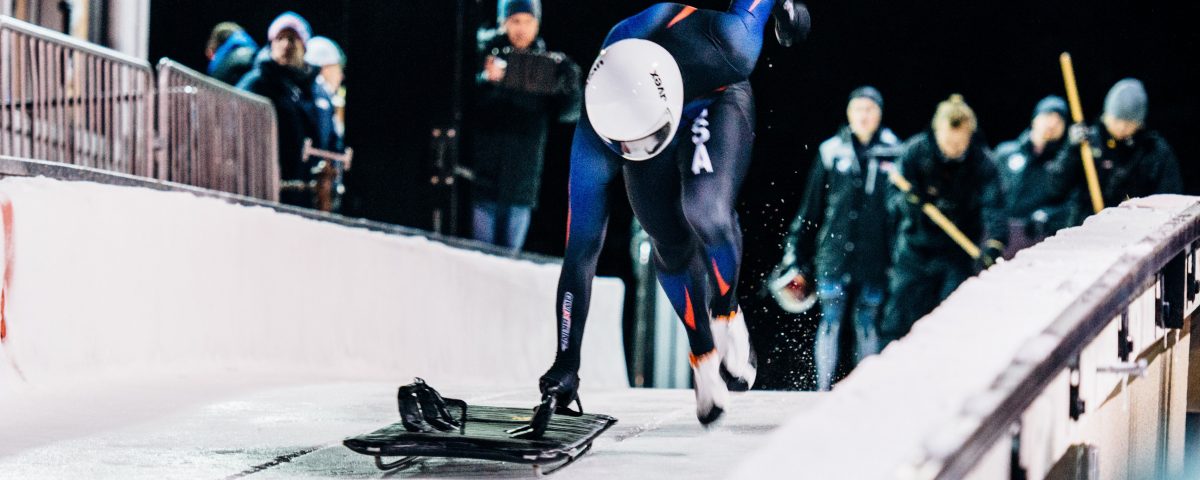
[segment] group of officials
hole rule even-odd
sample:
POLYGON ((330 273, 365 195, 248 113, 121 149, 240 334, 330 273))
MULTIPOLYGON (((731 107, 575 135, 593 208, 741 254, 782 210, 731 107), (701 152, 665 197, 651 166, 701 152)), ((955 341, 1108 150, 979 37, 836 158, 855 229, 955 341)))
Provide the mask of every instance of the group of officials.
POLYGON ((775 271, 774 294, 786 311, 801 312, 819 302, 821 313, 815 343, 817 387, 825 391, 832 386, 839 356, 839 336, 843 323, 853 324, 857 361, 880 350, 887 342, 903 337, 917 320, 931 311, 967 278, 1066 227, 1080 225, 1094 210, 1084 173, 1082 147, 1092 150, 1103 206, 1114 206, 1126 199, 1161 193, 1183 193, 1178 161, 1163 137, 1145 127, 1149 101, 1142 82, 1131 78, 1118 81, 1106 95, 1103 114, 1095 124, 1071 123, 1066 100, 1050 95, 1035 104, 1029 126, 1019 137, 992 149, 981 141, 976 114, 959 94, 939 103, 929 127, 902 144, 882 123, 884 100, 878 89, 862 87, 852 91, 847 108, 848 125, 822 144, 811 171, 800 208, 787 237, 783 259, 775 271), (937 222, 923 210, 932 204, 976 246, 973 253, 955 241, 944 222, 937 222))

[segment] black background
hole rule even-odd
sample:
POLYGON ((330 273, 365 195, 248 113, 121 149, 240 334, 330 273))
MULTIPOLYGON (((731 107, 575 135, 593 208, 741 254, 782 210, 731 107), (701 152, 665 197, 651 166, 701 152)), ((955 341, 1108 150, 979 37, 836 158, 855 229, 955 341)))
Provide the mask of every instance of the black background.
MULTIPOLYGON (((753 78, 759 115, 754 161, 738 203, 747 244, 740 290, 760 357, 760 385, 767 388, 811 388, 811 319, 786 315, 756 293, 761 280, 778 259, 782 237, 795 209, 816 146, 843 124, 846 94, 860 84, 873 84, 886 96, 884 122, 904 138, 926 127, 938 101, 959 92, 978 113, 982 130, 992 145, 1017 136, 1028 124, 1033 104, 1047 94, 1065 95, 1057 56, 1065 50, 1073 54, 1084 111, 1090 121, 1099 115, 1108 87, 1129 75, 1144 80, 1150 96, 1149 127, 1160 131, 1177 151, 1189 194, 1200 190, 1195 162, 1200 145, 1193 132, 1200 76, 1194 58, 1200 33, 1193 27, 1198 9, 1194 2, 850 0, 813 0, 809 5, 813 19, 812 37, 797 48, 783 49, 769 38, 753 78)), ((309 20, 317 34, 339 40, 348 54, 347 142, 357 150, 355 168, 348 179, 348 214, 421 228, 430 228, 429 131, 451 121, 451 88, 457 80, 454 74, 455 2, 451 0, 208 0, 204 2, 156 0, 151 5, 150 60, 167 56, 204 71, 203 44, 212 26, 227 19, 241 23, 261 45, 269 22, 283 10, 294 10, 309 20)), ((551 49, 564 52, 587 68, 609 27, 656 1, 543 0, 542 34, 551 49)), ((563 246, 570 125, 552 129, 539 208, 533 218, 527 250, 561 257, 563 246)), ((629 206, 617 201, 599 273, 622 276, 631 287, 628 247, 629 206)), ((468 18, 464 43, 470 48, 477 25, 494 22, 495 1, 464 0, 468 18)), ((725 9, 726 0, 691 2, 696 7, 725 9)))

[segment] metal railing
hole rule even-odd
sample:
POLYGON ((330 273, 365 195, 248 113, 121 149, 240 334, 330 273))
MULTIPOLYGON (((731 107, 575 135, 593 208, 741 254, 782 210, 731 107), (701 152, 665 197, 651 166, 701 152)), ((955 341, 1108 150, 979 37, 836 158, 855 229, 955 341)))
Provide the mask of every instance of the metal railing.
POLYGON ((1197 280, 1197 248, 1200 244, 1200 205, 1193 205, 1173 218, 1161 228, 1144 256, 1128 256, 1109 268, 1093 288, 1059 315, 1057 319, 1046 331, 1046 337, 1059 339, 1044 355, 1016 361, 997 379, 988 393, 995 401, 994 408, 962 423, 974 425, 953 451, 940 455, 929 455, 920 470, 935 479, 965 478, 998 442, 1004 441, 1034 400, 1047 389, 1057 374, 1077 368, 1081 351, 1118 317, 1123 316, 1134 302, 1149 289, 1155 289, 1155 322, 1161 328, 1178 329, 1183 327, 1188 305, 1200 297, 1200 284, 1197 280))
POLYGON ((235 88, 199 73, 165 57, 158 64, 158 111, 159 159, 166 171, 165 180, 274 201, 278 200, 279 177, 276 116, 269 99, 235 88))
POLYGON ((148 62, 9 17, 0 17, 0 155, 51 161, 174 182, 277 202, 279 181, 276 119, 272 104, 263 97, 235 89, 165 58, 159 63, 157 75, 148 62))
POLYGON ((147 62, 37 26, 6 17, 0 17, 0 154, 42 159, 160 179, 162 173, 153 162, 153 70, 147 62))

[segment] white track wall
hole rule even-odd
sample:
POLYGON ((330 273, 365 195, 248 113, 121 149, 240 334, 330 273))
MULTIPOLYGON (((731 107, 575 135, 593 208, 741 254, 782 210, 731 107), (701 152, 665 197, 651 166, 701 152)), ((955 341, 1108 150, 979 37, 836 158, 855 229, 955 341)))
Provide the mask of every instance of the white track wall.
MULTIPOLYGON (((34 386, 69 382, 74 379, 176 372, 271 372, 339 378, 376 378, 408 382, 413 376, 462 384, 528 386, 536 396, 536 380, 553 359, 556 334, 554 306, 559 265, 543 265, 457 249, 423 238, 381 234, 181 193, 29 178, 0 179, 0 201, 11 205, 4 267, 11 275, 5 293, 6 338, 0 345, 0 396, 34 386)), ((581 375, 588 387, 627 387, 621 332, 623 283, 604 277, 595 282, 581 375)))

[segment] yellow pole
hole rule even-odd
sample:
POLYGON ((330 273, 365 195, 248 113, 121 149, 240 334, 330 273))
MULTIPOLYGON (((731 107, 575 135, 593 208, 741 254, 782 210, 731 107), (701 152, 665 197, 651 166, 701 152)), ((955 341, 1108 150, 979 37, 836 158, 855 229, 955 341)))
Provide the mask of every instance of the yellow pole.
MULTIPOLYGON (((1085 137, 1080 146, 1085 175, 1092 204, 1095 213, 1100 212, 1104 207, 1099 185, 1098 177, 1092 152, 1089 143, 1085 137)), ((1060 55, 1060 61, 1074 123, 1081 123, 1084 119, 1075 78, 1073 66, 1070 54, 1065 52, 1060 55)))
MULTIPOLYGON (((947 217, 933 204, 926 202, 922 202, 922 211, 971 257, 978 260, 981 255, 979 248, 947 217)), ((889 174, 889 180, 898 188, 906 194, 910 193, 912 189, 911 183, 894 168, 889 174)))

